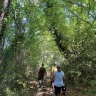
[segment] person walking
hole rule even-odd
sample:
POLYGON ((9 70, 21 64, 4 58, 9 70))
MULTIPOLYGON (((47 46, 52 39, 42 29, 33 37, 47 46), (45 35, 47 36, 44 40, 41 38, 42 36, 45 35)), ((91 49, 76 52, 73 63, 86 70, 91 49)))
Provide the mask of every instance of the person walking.
MULTIPOLYGON (((57 66, 57 71, 55 71, 52 77, 52 81, 54 82, 55 96, 60 96, 62 88, 63 88, 64 85, 65 87, 64 80, 64 76, 65 78, 64 73, 61 69, 60 65, 57 66)), ((65 95, 65 94, 64 93, 64 95, 65 95)))
POLYGON ((39 85, 39 89, 42 85, 43 86, 44 81, 44 77, 46 74, 46 67, 45 69, 44 64, 42 64, 42 68, 41 66, 38 72, 38 77, 39 85))
MULTIPOLYGON (((53 75, 56 70, 57 72, 57 67, 55 62, 52 67, 51 72, 50 78, 52 78, 52 74, 53 75)), ((50 83, 51 83, 52 86, 52 79, 50 83)))
POLYGON ((52 69, 51 69, 50 82, 53 90, 54 92, 54 84, 52 80, 52 77, 55 71, 57 71, 57 68, 56 63, 54 63, 52 69))

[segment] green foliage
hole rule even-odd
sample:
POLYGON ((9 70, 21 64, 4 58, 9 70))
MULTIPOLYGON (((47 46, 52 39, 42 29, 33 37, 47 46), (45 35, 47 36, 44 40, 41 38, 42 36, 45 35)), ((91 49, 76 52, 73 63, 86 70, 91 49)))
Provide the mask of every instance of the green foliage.
MULTIPOLYGON (((8 7, 10 11, 6 10, 9 12, 3 19, 3 22, 0 26, 0 34, 2 29, 4 34, 1 38, 2 42, 0 40, 0 46, 4 47, 0 51, 0 78, 1 84, 7 90, 4 90, 0 95, 2 94, 2 96, 6 96, 7 91, 7 95, 18 94, 18 96, 22 95, 24 96, 23 92, 27 94, 27 87, 23 87, 26 85, 26 80, 34 80, 36 74, 38 69, 41 65, 43 63, 45 63, 46 67, 50 68, 54 62, 61 63, 63 69, 66 75, 68 83, 70 82, 72 84, 79 86, 79 85, 88 86, 92 86, 92 87, 96 85, 96 82, 94 82, 96 78, 95 73, 96 73, 95 69, 96 59, 96 25, 95 17, 96 9, 95 4, 96 6, 96 1, 94 0, 93 1, 87 0, 34 0, 36 1, 28 0, 12 0, 14 1, 10 1, 10 7, 8 7), (12 89, 17 88, 16 92, 12 89), (2 24, 4 24, 5 27, 2 27, 2 24), (3 82, 7 81, 5 84, 3 82)), ((3 1, 0 1, 0 8, 2 8, 3 1)), ((89 92, 90 93, 91 92, 96 93, 94 90, 89 92)), ((2 91, 2 87, 0 87, 0 91, 2 91)))

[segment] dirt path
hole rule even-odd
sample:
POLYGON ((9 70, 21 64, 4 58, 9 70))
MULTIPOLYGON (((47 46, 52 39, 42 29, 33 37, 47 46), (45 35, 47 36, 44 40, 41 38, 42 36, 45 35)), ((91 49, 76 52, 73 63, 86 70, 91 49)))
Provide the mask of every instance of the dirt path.
MULTIPOLYGON (((46 78, 44 84, 43 88, 38 88, 38 91, 35 96, 54 96, 52 89, 50 86, 50 79, 49 78, 50 74, 48 73, 46 78)), ((38 85, 37 84, 37 86, 38 86, 38 85)))
MULTIPOLYGON (((30 84, 30 94, 27 96, 55 96, 53 92, 51 87, 50 86, 50 78, 49 77, 50 75, 49 72, 45 80, 43 88, 39 88, 38 86, 38 82, 34 81, 30 82, 29 86, 30 84), (32 86, 31 87, 31 85, 32 85, 32 86)), ((95 95, 90 95, 82 94, 81 91, 76 89, 75 86, 69 85, 67 85, 66 94, 66 96, 93 96, 95 95)), ((63 96, 63 95, 62 94, 62 96, 63 96)))
MULTIPOLYGON (((35 81, 30 82, 29 86, 30 84, 30 90, 31 94, 27 96, 55 96, 53 92, 51 87, 50 86, 50 77, 49 79, 50 74, 48 73, 46 78, 44 84, 43 88, 39 88, 38 86, 38 82, 36 81, 35 81), (32 85, 32 86, 31 87, 31 85, 32 85), (33 87, 33 85, 34 85, 34 86, 33 87)), ((67 85, 66 96, 87 96, 85 95, 79 95, 80 91, 79 93, 73 86, 67 85)), ((63 96, 63 95, 62 94, 62 96, 63 96)))
MULTIPOLYGON (((37 86, 37 93, 33 96, 55 96, 50 85, 50 76, 49 78, 50 74, 48 73, 46 78, 44 84, 43 88, 38 88, 38 83, 37 86)), ((72 89, 67 89, 66 94, 66 96, 73 96, 77 96, 77 94, 75 94, 74 90, 73 92, 74 89, 70 87, 72 89), (71 93, 72 93, 72 94, 71 95, 71 93), (73 95, 73 94, 74 94, 75 95, 73 95)), ((63 95, 62 94, 62 96, 63 96, 63 95)))
MULTIPOLYGON (((46 76, 45 82, 43 88, 38 88, 38 84, 37 84, 37 93, 34 96, 56 96, 54 94, 51 87, 50 87, 50 78, 49 78, 50 74, 48 73, 47 77, 46 76)), ((78 93, 77 90, 72 86, 67 85, 66 96, 83 96, 83 95, 78 95, 78 93)), ((63 95, 62 95, 63 96, 63 95)), ((85 96, 85 95, 84 96, 85 96)))

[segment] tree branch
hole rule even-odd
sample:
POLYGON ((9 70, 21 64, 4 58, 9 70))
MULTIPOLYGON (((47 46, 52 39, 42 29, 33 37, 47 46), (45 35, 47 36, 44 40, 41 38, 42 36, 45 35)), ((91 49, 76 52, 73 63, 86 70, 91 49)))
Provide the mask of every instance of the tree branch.
MULTIPOLYGON (((74 5, 78 5, 76 6, 81 7, 87 11, 89 15, 93 17, 94 18, 96 18, 96 16, 93 16, 96 15, 94 12, 94 15, 92 15, 89 11, 87 7, 81 4, 75 3, 77 2, 67 1, 70 3, 74 5)), ((93 11, 93 10, 92 9, 92 11, 93 11)))
POLYGON ((85 20, 81 18, 71 10, 67 8, 72 14, 82 21, 88 23, 86 24, 90 24, 90 22, 85 20))

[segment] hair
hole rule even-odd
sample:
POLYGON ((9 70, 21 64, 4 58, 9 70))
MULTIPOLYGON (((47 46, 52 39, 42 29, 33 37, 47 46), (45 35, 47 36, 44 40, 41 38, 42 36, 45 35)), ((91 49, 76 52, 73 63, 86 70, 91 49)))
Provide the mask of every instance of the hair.
POLYGON ((43 66, 44 66, 43 62, 42 65, 43 66))
POLYGON ((55 66, 56 66, 55 62, 54 65, 55 66))

